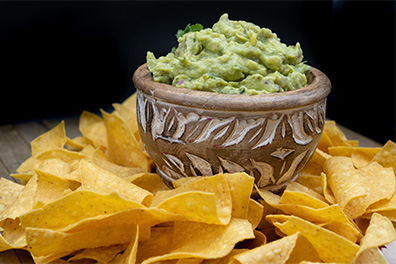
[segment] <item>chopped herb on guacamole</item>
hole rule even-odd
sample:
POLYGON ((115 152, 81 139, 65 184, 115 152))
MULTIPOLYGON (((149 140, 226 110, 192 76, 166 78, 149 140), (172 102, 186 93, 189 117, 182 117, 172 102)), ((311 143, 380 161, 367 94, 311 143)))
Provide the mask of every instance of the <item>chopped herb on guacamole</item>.
POLYGON ((289 46, 281 42, 277 35, 267 28, 262 28, 249 22, 229 20, 228 14, 223 14, 213 27, 204 29, 201 24, 187 25, 186 29, 177 31, 178 47, 172 52, 156 59, 152 52, 147 52, 147 63, 155 81, 171 84, 177 87, 213 92, 231 94, 243 94, 252 95, 288 91, 304 87, 307 83, 306 75, 309 70, 309 66, 303 63, 303 54, 299 43, 289 46))

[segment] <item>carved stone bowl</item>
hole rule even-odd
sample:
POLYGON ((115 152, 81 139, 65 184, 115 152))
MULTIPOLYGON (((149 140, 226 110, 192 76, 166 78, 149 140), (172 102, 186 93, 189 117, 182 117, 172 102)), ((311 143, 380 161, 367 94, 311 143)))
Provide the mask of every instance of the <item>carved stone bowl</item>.
POLYGON ((320 138, 325 121, 326 99, 331 89, 331 82, 322 72, 312 67, 308 77, 309 85, 298 90, 262 95, 231 95, 191 90, 153 81, 152 76, 145 63, 134 72, 133 81, 137 91, 137 112, 139 128, 142 140, 149 155, 155 163, 159 174, 168 183, 181 177, 206 176, 219 173, 243 171, 253 176, 258 187, 276 191, 280 189, 289 181, 296 178, 299 172, 305 165, 313 154, 320 138))

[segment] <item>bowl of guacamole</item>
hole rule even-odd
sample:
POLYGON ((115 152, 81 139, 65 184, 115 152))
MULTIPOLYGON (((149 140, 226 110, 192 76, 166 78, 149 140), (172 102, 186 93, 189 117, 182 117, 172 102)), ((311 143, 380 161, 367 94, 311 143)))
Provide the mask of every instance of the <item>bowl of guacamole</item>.
POLYGON ((289 181, 295 178, 313 154, 320 138, 324 124, 326 108, 326 99, 331 89, 331 83, 324 73, 317 69, 304 63, 302 49, 299 43, 289 46, 281 42, 277 35, 269 29, 244 21, 231 20, 227 14, 223 14, 211 28, 204 28, 199 24, 189 25, 183 30, 177 31, 178 46, 164 56, 157 57, 151 52, 147 52, 147 61, 134 72, 133 80, 137 93, 137 109, 139 128, 142 139, 148 153, 155 163, 159 174, 168 182, 184 177, 206 176, 221 173, 244 172, 254 177, 258 187, 275 191, 280 189, 289 181))

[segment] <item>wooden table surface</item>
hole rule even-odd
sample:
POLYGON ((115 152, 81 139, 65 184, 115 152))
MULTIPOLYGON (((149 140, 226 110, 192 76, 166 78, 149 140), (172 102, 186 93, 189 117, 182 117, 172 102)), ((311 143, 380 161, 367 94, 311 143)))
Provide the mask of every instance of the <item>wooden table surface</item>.
MULTIPOLYGON (((78 128, 79 117, 71 117, 73 118, 59 119, 43 120, 24 123, 5 125, 0 125, 0 176, 16 182, 16 180, 8 175, 11 173, 15 173, 20 164, 31 155, 30 144, 32 140, 55 126, 64 119, 65 121, 66 134, 70 139, 80 135, 78 128)), ((10 250, 0 253, 0 263, 34 263, 29 252, 22 250, 10 250)), ((380 144, 347 128, 340 126, 340 127, 349 139, 359 140, 360 146, 369 147, 380 147, 380 144)))

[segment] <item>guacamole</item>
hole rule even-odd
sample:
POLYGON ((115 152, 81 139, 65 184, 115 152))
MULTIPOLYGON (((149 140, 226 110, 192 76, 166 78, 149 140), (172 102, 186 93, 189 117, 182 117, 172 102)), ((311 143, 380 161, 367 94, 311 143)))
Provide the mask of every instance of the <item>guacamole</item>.
POLYGON ((172 52, 156 59, 152 52, 147 52, 147 65, 155 81, 171 84, 177 87, 227 94, 242 94, 253 95, 280 92, 293 90, 303 87, 307 84, 307 74, 310 67, 302 62, 303 57, 302 50, 299 43, 293 46, 288 46, 280 41, 276 34, 266 28, 262 28, 249 22, 229 20, 228 14, 223 14, 213 27, 186 33, 178 38, 178 47, 172 52))

